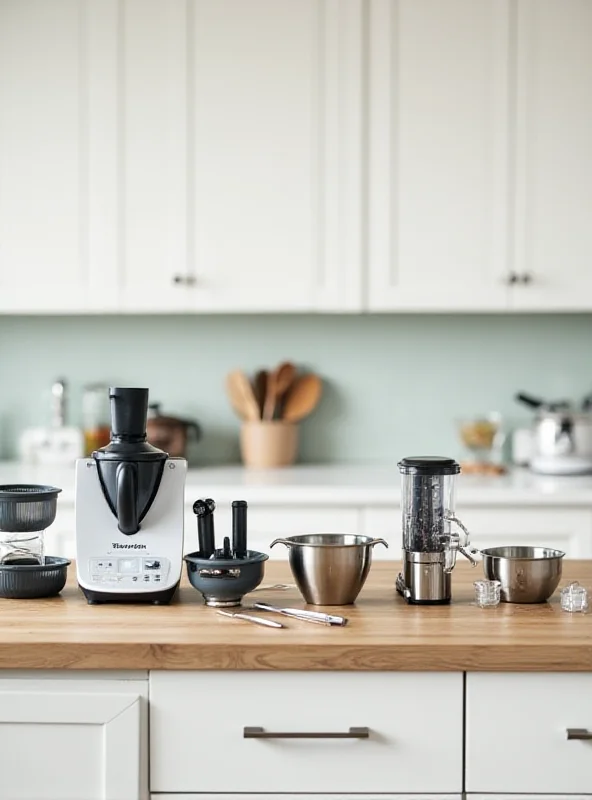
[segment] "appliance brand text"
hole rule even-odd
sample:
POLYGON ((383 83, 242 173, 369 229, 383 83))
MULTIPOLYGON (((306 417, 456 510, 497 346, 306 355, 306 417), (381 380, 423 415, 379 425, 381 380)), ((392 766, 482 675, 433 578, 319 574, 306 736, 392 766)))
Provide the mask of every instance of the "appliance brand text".
POLYGON ((147 546, 144 544, 126 544, 112 543, 113 550, 114 549, 147 549, 147 546))

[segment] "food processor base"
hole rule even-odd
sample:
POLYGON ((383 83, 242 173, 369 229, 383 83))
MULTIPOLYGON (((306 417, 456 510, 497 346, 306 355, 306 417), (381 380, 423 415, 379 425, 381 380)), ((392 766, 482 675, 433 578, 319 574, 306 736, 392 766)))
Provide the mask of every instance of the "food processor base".
POLYGON ((81 590, 86 598, 89 605, 107 604, 108 603, 117 604, 140 603, 145 604, 166 605, 172 600, 177 590, 179 583, 168 589, 160 591, 127 593, 105 592, 88 589, 79 584, 81 590))

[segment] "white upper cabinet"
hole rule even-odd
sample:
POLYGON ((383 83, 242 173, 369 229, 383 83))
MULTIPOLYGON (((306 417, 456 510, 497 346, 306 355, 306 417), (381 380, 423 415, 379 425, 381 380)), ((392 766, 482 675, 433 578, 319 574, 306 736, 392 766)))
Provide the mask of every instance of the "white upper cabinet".
POLYGON ((0 313, 417 311, 592 310, 592 2, 588 0, 0 0, 0 313))
POLYGON ((592 303, 592 3, 587 0, 520 0, 518 6, 517 37, 516 197, 515 246, 515 269, 521 280, 512 298, 513 308, 533 310, 591 310, 592 303))
POLYGON ((494 310, 507 308, 509 300, 508 237, 509 231, 509 130, 508 126, 509 60, 509 3, 504 0, 371 0, 369 58, 369 268, 368 285, 370 310, 494 310))
POLYGON ((123 250, 119 274, 124 307, 129 310, 268 311, 354 310, 361 308, 361 164, 362 44, 361 1, 342 3, 319 0, 192 0, 125 0, 121 37, 123 42, 122 165, 123 250))
POLYGON ((115 96, 111 82, 115 54, 109 42, 110 3, 94 0, 84 3, 74 0, 0 0, 0 312, 102 310, 112 303, 114 257, 116 245, 113 208, 116 167, 114 131, 110 125, 115 96))

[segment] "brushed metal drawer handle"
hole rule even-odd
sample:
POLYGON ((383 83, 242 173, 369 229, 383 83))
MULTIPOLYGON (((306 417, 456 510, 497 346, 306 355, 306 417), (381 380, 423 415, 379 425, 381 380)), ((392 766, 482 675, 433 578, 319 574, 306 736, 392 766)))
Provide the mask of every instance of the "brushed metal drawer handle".
POLYGON ((350 727, 347 732, 278 732, 266 731, 261 727, 244 727, 243 732, 243 738, 272 739, 282 738, 283 739, 368 739, 370 732, 369 727, 350 727))
POLYGON ((568 728, 566 732, 568 740, 592 740, 592 731, 582 728, 568 728))

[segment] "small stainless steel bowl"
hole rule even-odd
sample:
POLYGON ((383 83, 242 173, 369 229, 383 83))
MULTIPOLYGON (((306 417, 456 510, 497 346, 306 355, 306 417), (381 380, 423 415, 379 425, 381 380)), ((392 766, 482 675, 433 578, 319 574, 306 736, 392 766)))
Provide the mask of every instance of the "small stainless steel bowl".
POLYGON ((562 572, 562 560, 565 555, 563 551, 541 547, 517 546, 505 546, 482 550, 484 572, 487 579, 501 581, 501 600, 510 603, 543 603, 550 598, 558 586, 562 572))
POLYGON ((346 605, 354 602, 363 586, 370 568, 373 546, 379 543, 389 546, 383 539, 375 539, 365 536, 350 534, 318 534, 300 535, 277 539, 270 546, 281 543, 289 547, 289 563, 296 583, 306 602, 315 605, 346 605))

